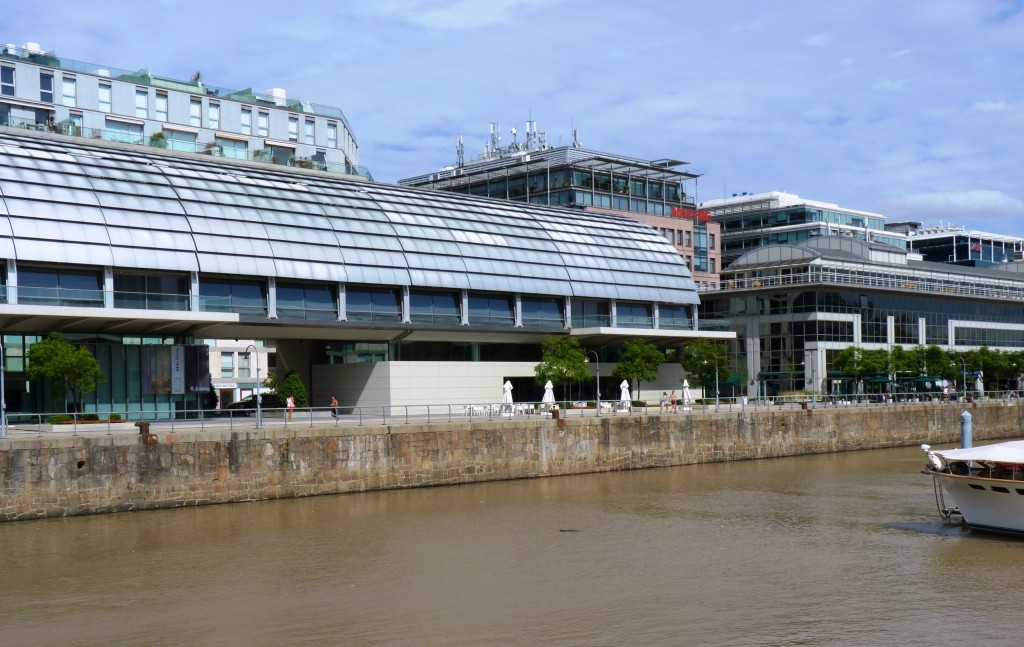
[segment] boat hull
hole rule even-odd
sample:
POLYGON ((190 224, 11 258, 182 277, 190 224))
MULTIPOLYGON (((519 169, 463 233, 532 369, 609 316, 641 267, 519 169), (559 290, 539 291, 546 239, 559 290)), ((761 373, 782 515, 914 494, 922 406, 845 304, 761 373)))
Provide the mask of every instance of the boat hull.
POLYGON ((953 499, 967 526, 975 530, 1024 536, 1024 481, 1018 480, 983 478, 937 472, 930 472, 933 477, 953 499))

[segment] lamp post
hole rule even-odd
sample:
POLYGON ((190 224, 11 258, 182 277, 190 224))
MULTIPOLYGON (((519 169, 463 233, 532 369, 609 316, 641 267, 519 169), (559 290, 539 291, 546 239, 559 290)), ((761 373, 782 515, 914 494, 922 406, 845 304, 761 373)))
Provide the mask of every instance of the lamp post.
MULTIPOLYGON (((718 412, 719 410, 719 376, 717 360, 714 365, 715 371, 715 411, 718 412)), ((708 364, 708 360, 703 360, 702 364, 705 366, 708 364)))
POLYGON ((962 356, 959 358, 962 364, 963 393, 963 397, 967 397, 966 361, 962 356))
POLYGON ((255 389, 256 411, 256 428, 260 430, 262 421, 261 416, 261 406, 260 383, 260 372, 258 360, 258 353, 254 344, 249 344, 246 348, 246 353, 251 348, 254 350, 250 356, 254 358, 256 371, 256 385, 255 389))
POLYGON ((596 395, 596 402, 597 416, 601 416, 600 387, 600 369, 599 354, 593 350, 589 350, 587 355, 594 354, 596 365, 596 386, 597 390, 596 395))

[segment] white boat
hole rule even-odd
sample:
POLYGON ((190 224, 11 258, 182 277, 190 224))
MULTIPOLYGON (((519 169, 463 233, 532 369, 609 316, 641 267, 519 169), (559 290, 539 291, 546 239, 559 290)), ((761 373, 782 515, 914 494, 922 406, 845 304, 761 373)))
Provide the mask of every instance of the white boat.
POLYGON ((962 449, 934 450, 928 445, 921 446, 928 456, 928 464, 923 473, 933 476, 937 507, 944 518, 960 515, 964 524, 973 530, 1024 535, 1024 439, 962 449), (945 499, 946 492, 953 500, 955 507, 947 506, 945 499))

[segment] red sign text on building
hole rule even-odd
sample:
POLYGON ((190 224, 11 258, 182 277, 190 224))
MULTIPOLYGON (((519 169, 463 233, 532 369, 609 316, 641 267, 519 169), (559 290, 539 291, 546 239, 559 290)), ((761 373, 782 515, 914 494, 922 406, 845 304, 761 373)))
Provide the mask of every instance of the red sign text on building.
POLYGON ((697 210, 696 208, 672 206, 671 217, 685 219, 696 220, 702 222, 710 222, 710 212, 706 210, 697 210))

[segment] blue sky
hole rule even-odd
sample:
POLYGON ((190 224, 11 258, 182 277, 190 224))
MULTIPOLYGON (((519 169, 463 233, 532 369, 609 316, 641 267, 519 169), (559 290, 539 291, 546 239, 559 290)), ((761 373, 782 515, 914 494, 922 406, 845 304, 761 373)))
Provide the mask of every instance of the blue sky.
POLYGON ((585 147, 645 159, 674 158, 691 162, 690 170, 703 174, 697 187, 700 201, 735 193, 777 190, 886 215, 890 221, 917 220, 929 225, 943 223, 1024 236, 1024 0, 886 0, 741 2, 516 0, 395 0, 264 2, 98 0, 93 2, 11 3, 4 9, 0 39, 20 45, 31 40, 62 57, 188 79, 198 69, 209 84, 231 88, 285 88, 290 95, 343 108, 359 143, 361 160, 380 181, 392 182, 454 163, 457 136, 464 135, 467 160, 475 157, 485 143, 491 121, 499 123, 504 143, 532 117, 553 145, 570 144, 574 127, 585 147))

